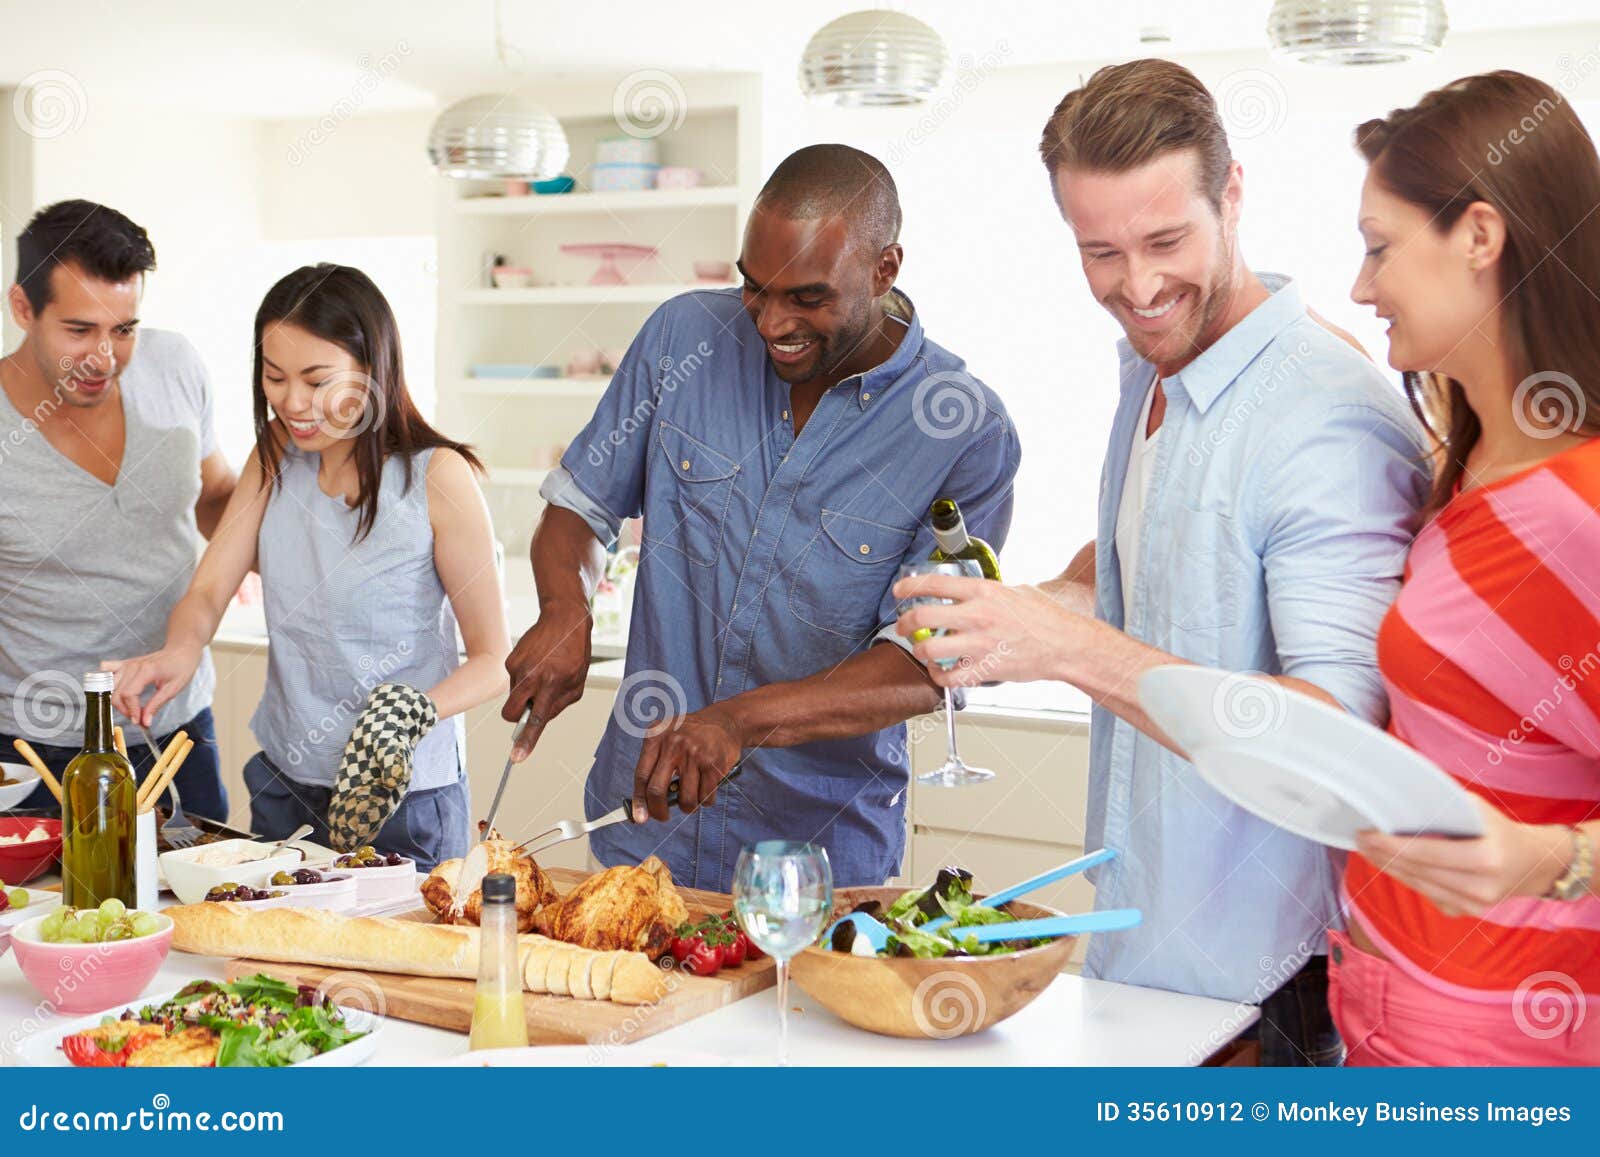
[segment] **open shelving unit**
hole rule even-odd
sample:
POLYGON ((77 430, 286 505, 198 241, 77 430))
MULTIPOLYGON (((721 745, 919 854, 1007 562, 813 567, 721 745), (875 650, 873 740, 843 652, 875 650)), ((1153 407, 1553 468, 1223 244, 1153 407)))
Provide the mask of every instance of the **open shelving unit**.
POLYGON ((706 285, 692 276, 696 260, 732 261, 737 257, 745 218, 760 184, 760 81, 754 76, 676 77, 683 95, 657 139, 662 164, 701 169, 703 185, 688 189, 592 192, 587 179, 599 140, 628 135, 613 112, 621 85, 613 78, 526 91, 559 118, 572 146, 568 169, 579 187, 567 195, 503 196, 503 183, 440 179, 437 205, 438 303, 436 370, 441 428, 477 447, 490 472, 485 487, 497 536, 504 548, 513 638, 532 622, 536 609, 526 551, 543 505, 536 492, 562 449, 580 433, 609 381, 604 375, 571 375, 566 365, 579 352, 621 353, 655 307, 683 292, 706 285), (655 261, 619 262, 628 284, 590 285, 597 261, 561 251, 570 243, 648 245, 658 250, 655 261), (558 367, 554 376, 515 378, 473 377, 473 365, 509 363, 558 367), (532 271, 528 288, 494 288, 488 271, 496 254, 532 271))

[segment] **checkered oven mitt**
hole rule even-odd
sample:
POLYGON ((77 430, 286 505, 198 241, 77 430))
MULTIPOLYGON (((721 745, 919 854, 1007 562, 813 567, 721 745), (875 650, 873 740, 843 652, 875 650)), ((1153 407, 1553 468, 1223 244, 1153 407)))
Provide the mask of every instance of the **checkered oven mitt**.
POLYGON ((390 682, 374 686, 343 753, 329 807, 330 842, 337 851, 349 852, 368 842, 399 806, 410 783, 415 747, 437 720, 436 706, 426 694, 407 685, 390 682))

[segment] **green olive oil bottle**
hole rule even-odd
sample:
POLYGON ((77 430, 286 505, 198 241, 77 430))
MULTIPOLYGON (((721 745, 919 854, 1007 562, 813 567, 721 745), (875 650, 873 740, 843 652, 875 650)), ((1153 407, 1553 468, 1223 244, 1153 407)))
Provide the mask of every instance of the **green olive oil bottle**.
POLYGON ((62 843, 63 904, 73 908, 96 909, 103 900, 115 898, 131 909, 136 902, 134 841, 136 782, 132 767, 114 746, 111 699, 115 676, 109 672, 91 672, 82 676, 86 702, 84 746, 62 775, 62 843))

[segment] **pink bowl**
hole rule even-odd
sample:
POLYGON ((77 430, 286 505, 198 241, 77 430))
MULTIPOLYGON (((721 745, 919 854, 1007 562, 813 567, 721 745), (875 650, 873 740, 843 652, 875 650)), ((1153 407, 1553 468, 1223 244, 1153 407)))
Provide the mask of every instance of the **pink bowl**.
POLYGON ((157 912, 158 930, 147 936, 130 940, 91 944, 45 942, 38 933, 44 914, 14 926, 11 941, 19 968, 32 986, 60 1013, 90 1013, 130 1003, 142 994, 167 957, 173 933, 173 921, 157 912))

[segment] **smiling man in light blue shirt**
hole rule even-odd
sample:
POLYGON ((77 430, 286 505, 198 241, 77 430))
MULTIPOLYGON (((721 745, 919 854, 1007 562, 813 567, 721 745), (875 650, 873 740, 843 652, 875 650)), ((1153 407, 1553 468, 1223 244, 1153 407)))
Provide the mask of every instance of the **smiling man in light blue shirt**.
MULTIPOLYGON (((1141 927, 1092 939, 1085 975, 1261 1004, 1263 1064, 1337 1064, 1341 1049, 1326 1006, 1325 929, 1338 921, 1335 865, 1326 849, 1255 818, 1212 790, 1143 713, 1135 689, 1143 672, 1174 661, 1259 673, 1377 723, 1387 714, 1376 662, 1377 627, 1395 595, 1428 481, 1422 433, 1399 395, 1356 347, 1308 312, 1293 281, 1247 268, 1236 241, 1243 183, 1209 92, 1180 65, 1151 60, 1106 68, 1064 99, 1049 121, 1041 148, 1063 216, 1073 231, 1091 292, 1122 325, 1120 398, 1103 469, 1098 534, 1059 579, 1036 589, 957 579, 917 582, 918 592, 958 599, 955 606, 920 608, 900 618, 900 632, 941 625, 955 634, 916 645, 919 658, 981 657, 984 678, 1066 680, 1094 698, 1086 846, 1120 850, 1095 878, 1097 907, 1141 907, 1141 927)), ((1253 724, 1248 694, 1218 705, 1244 730, 1253 724)), ((948 675, 932 670, 936 682, 970 683, 976 664, 948 675)))

